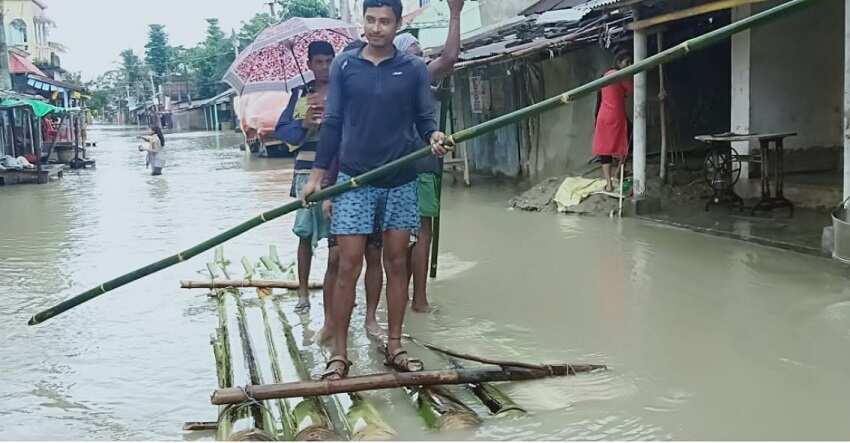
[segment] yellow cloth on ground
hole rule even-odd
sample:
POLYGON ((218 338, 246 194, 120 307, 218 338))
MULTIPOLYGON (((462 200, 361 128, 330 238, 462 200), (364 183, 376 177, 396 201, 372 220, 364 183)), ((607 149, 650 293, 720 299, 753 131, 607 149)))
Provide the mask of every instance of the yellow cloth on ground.
POLYGON ((586 198, 593 194, 603 192, 605 185, 605 181, 601 179, 591 179, 579 177, 568 177, 563 181, 556 194, 554 200, 558 206, 558 210, 562 212, 566 208, 580 204, 586 198))

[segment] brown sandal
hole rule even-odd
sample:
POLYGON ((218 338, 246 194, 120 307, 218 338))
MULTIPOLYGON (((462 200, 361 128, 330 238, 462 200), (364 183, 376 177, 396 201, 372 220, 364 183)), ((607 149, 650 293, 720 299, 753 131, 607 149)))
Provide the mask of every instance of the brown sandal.
POLYGON ((351 361, 340 355, 331 357, 326 364, 326 371, 321 375, 321 380, 333 381, 342 379, 347 377, 350 369, 352 365, 351 361), (331 369, 331 366, 335 363, 342 363, 342 368, 331 369))
MULTIPOLYGON (((422 361, 414 358, 410 358, 408 352, 403 349, 398 349, 391 355, 389 351, 388 345, 385 345, 383 351, 386 357, 385 366, 392 368, 397 371, 402 372, 420 372, 424 370, 424 365, 422 361)), ((401 338, 391 338, 388 340, 401 340, 401 338)))

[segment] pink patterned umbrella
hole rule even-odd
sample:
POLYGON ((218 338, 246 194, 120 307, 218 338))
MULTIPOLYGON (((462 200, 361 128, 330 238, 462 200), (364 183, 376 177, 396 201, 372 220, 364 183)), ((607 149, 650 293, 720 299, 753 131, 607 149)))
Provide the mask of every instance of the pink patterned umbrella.
POLYGON ((307 48, 312 41, 327 40, 339 54, 351 41, 358 38, 358 27, 339 20, 324 18, 300 18, 296 17, 269 28, 262 32, 253 43, 240 54, 228 70, 223 80, 241 94, 258 91, 289 90, 311 80, 312 75, 307 68, 307 48))

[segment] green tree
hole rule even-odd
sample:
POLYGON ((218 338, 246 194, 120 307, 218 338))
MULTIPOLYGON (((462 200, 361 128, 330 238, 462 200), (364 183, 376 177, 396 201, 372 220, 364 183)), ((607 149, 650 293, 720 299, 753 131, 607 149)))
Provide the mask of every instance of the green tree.
POLYGON ((237 34, 238 46, 241 51, 251 44, 262 31, 278 22, 277 18, 273 17, 267 13, 258 13, 247 22, 243 21, 239 31, 237 34))
POLYGON ((126 105, 126 100, 125 89, 122 84, 124 75, 121 69, 108 71, 97 77, 96 79, 85 84, 86 89, 89 90, 91 97, 87 104, 95 116, 99 117, 103 116, 110 111, 115 111, 117 107, 126 105))
POLYGON ((330 13, 328 6, 325 0, 276 0, 279 7, 279 19, 282 21, 295 17, 309 18, 314 17, 328 17, 330 13))
POLYGON ((197 97, 210 97, 224 91, 225 85, 220 81, 235 58, 231 41, 221 29, 218 19, 211 18, 207 20, 208 25, 205 39, 201 44, 187 52, 187 57, 190 62, 193 80, 197 89, 197 97))
POLYGON ((167 80, 166 76, 169 72, 171 63, 171 52, 168 40, 168 36, 163 25, 153 24, 149 26, 147 45, 145 45, 145 61, 152 72, 153 72, 156 83, 161 84, 167 80))
POLYGON ((125 81, 129 84, 133 84, 137 83, 143 79, 144 71, 141 59, 135 53, 132 49, 126 49, 120 53, 122 73, 125 81))

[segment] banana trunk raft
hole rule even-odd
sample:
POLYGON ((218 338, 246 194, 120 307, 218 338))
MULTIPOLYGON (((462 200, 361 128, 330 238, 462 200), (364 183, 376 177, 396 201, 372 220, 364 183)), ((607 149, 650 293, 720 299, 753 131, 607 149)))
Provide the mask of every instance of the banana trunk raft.
POLYGON ((441 348, 410 339, 411 344, 419 347, 418 352, 433 352, 448 365, 448 369, 415 373, 390 373, 359 376, 331 382, 318 380, 325 362, 315 357, 319 345, 297 340, 289 316, 294 318, 291 288, 293 266, 282 264, 274 247, 269 247, 269 254, 256 260, 240 259, 242 275, 236 277, 233 263, 225 258, 222 248, 216 249, 204 272, 208 279, 180 285, 187 289, 208 289, 210 301, 217 306, 218 321, 210 340, 216 365, 217 383, 211 402, 218 407, 216 422, 191 422, 184 425, 185 430, 215 430, 217 440, 228 441, 260 440, 281 441, 395 440, 404 438, 381 413, 370 398, 370 391, 381 389, 398 389, 410 401, 409 410, 420 417, 423 427, 435 432, 476 428, 487 418, 495 419, 525 415, 526 411, 515 403, 492 382, 536 379, 558 375, 569 375, 603 369, 602 365, 565 365, 545 366, 480 359, 462 354, 438 352, 441 348), (491 365, 467 368, 459 361, 465 358, 491 365), (272 289, 285 289, 276 294, 272 289))

